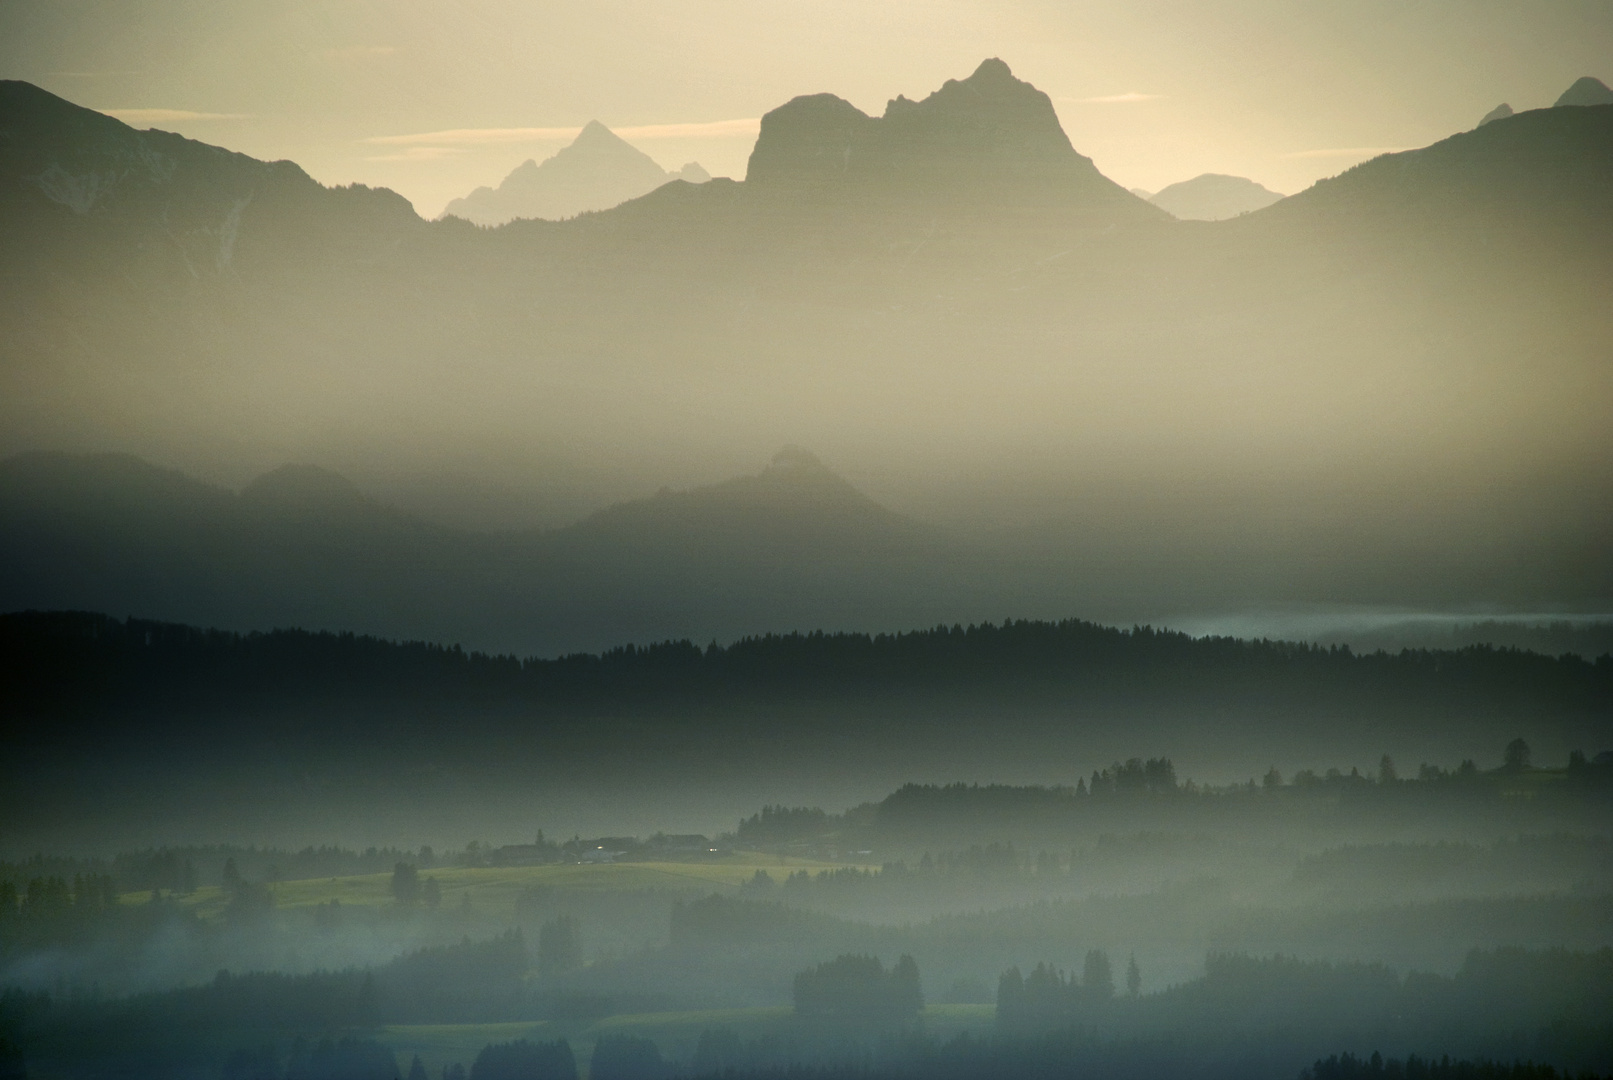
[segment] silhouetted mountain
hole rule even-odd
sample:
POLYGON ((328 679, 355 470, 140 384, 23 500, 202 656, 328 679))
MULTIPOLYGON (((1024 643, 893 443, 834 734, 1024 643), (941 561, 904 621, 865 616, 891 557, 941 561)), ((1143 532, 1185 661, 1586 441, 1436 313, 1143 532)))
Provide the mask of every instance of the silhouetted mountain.
POLYGON ((251 482, 240 494, 243 503, 265 513, 283 513, 289 516, 327 515, 334 513, 364 512, 367 501, 360 491, 346 478, 317 466, 302 464, 288 464, 263 475, 251 482))
POLYGON ((1553 253, 1588 252, 1601 236, 1613 235, 1613 216, 1606 211, 1613 200, 1613 109, 1600 107, 1583 110, 1535 110, 1453 136, 1425 148, 1382 155, 1326 180, 1255 215, 1253 221, 1345 225, 1412 247, 1421 246, 1437 230, 1459 245, 1500 239, 1523 243, 1545 256, 1544 242, 1571 244, 1553 253))
POLYGON ((947 546, 940 533, 894 513, 867 497, 807 452, 792 446, 780 451, 762 473, 684 492, 664 491, 652 497, 610 507, 555 535, 567 546, 581 550, 629 552, 635 564, 700 557, 701 553, 728 552, 723 558, 740 566, 752 559, 779 560, 778 570, 804 572, 819 555, 838 550, 869 558, 914 556, 928 544, 938 553, 947 546))
POLYGON ((476 534, 425 524, 366 498, 346 479, 315 466, 287 465, 253 481, 238 495, 122 455, 27 455, 0 462, 0 608, 69 607, 137 611, 237 627, 292 625, 450 639, 488 646, 560 651, 593 642, 691 635, 705 637, 813 624, 882 625, 891 617, 930 615, 968 588, 962 551, 942 534, 877 505, 804 451, 788 447, 759 475, 615 505, 564 529, 543 533, 476 534))
POLYGON ((590 121, 571 144, 540 164, 530 159, 511 172, 497 188, 480 187, 464 198, 451 201, 442 213, 491 227, 516 219, 564 219, 589 211, 603 210, 641 196, 674 179, 699 184, 711 178, 697 162, 688 163, 678 172, 669 172, 597 121, 590 121))
MULTIPOLYGON (((498 482, 575 483, 585 506, 641 483, 676 425, 698 461, 731 460, 738 439, 823 431, 933 484, 959 517, 1029 533, 1008 594, 919 558, 856 570, 852 551, 895 549, 869 538, 826 549, 840 569, 742 547, 730 561, 691 558, 648 594, 554 537, 543 552, 503 537, 483 562, 547 584, 489 609, 582 613, 577 645, 656 633, 736 632, 782 625, 892 625, 962 617, 946 596, 1039 615, 1077 609, 1118 619, 1259 602, 1600 605, 1613 591, 1605 425, 1592 406, 1605 391, 1605 286, 1613 271, 1613 109, 1537 109, 1415 151, 1384 156, 1237 221, 1186 227, 1105 179, 1067 140, 1046 96, 993 61, 917 103, 897 99, 876 119, 831 96, 799 99, 767 114, 747 181, 667 185, 606 212, 482 231, 457 218, 425 223, 391 192, 323 188, 289 163, 268 164, 159 132, 140 132, 19 82, 0 86, 0 248, 3 448, 121 446, 161 455, 231 453, 378 462, 392 474, 451 454, 511 461, 498 482), (978 476, 957 475, 959 446, 996 447, 978 476)), ((464 586, 466 535, 375 511, 353 515, 422 548, 384 572, 361 528, 342 543, 342 590, 288 590, 268 571, 243 608, 91 604, 227 626, 267 625, 293 594, 308 625, 343 625, 365 588, 378 632, 543 646, 552 638, 465 615, 495 585, 464 586), (400 575, 459 612, 450 626, 385 584, 400 575)), ((57 580, 113 581, 112 571, 82 571, 42 541, 57 580)), ((136 581, 166 605, 191 594, 136 581)), ((113 530, 98 550, 126 553, 129 536, 113 530)), ((684 501, 656 504, 672 520, 684 501)))
POLYGON ((399 231, 420 224, 406 200, 390 191, 360 186, 325 188, 291 162, 265 162, 158 130, 138 131, 115 119, 71 104, 26 82, 0 80, 0 177, 0 215, 16 242, 7 246, 6 266, 44 254, 60 255, 87 243, 118 250, 124 261, 144 263, 163 273, 209 274, 245 268, 315 271, 332 258, 366 258, 394 245, 399 231), (48 236, 57 250, 40 251, 48 236))
POLYGON ((1502 103, 1486 114, 1478 123, 1477 127, 1482 127, 1492 122, 1512 116, 1514 112, 1508 103, 1502 103))
POLYGON ((1573 106, 1597 106, 1613 104, 1613 91, 1599 79, 1589 76, 1584 76, 1577 80, 1554 102, 1554 107, 1573 106))
POLYGON ((904 201, 959 201, 1006 210, 1076 208, 1119 220, 1150 220, 1150 215, 1138 199, 1108 179, 1072 147, 1046 94, 1013 76, 1005 62, 989 58, 968 79, 950 81, 918 103, 901 96, 889 102, 882 118, 872 118, 831 93, 799 97, 764 115, 745 182, 763 189, 784 189, 798 197, 801 190, 904 201))
POLYGON ((1217 221, 1264 208, 1284 197, 1249 179, 1218 174, 1203 174, 1193 179, 1169 185, 1151 197, 1150 201, 1179 219, 1217 221))

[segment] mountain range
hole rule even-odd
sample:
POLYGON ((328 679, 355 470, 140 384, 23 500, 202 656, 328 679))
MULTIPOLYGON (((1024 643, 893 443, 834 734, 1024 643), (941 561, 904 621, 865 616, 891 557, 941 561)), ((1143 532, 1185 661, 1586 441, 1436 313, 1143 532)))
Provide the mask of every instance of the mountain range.
MULTIPOLYGON (((745 180, 668 184, 605 212, 479 229, 456 218, 425 222, 388 190, 322 187, 291 162, 264 162, 82 109, 25 83, 0 83, 0 289, 0 451, 115 449, 246 477, 284 460, 353 462, 366 477, 468 454, 501 483, 588 486, 581 503, 596 510, 667 483, 690 489, 761 447, 799 439, 865 472, 905 470, 885 486, 1013 568, 997 586, 910 551, 857 571, 850 540, 833 590, 774 570, 812 565, 769 541, 695 573, 664 553, 707 550, 696 534, 639 549, 645 577, 677 587, 652 603, 595 554, 618 542, 554 515, 518 543, 369 506, 360 528, 410 538, 394 564, 419 596, 389 593, 363 544, 334 545, 374 603, 376 632, 492 642, 536 650, 759 627, 750 612, 777 600, 776 625, 904 625, 1052 606, 1120 619, 1236 595, 1295 602, 1539 605, 1598 610, 1613 597, 1605 551, 1612 540, 1608 293, 1613 287, 1613 107, 1528 110, 1414 151, 1383 155, 1255 213, 1190 227, 1108 180, 1070 144, 1047 97, 994 59, 918 102, 898 97, 876 118, 829 94, 798 97, 765 115, 745 180), (476 591, 431 567, 456 545, 485 566, 562 566, 508 609, 582 611, 575 642, 495 621, 430 622, 432 603, 470 612, 476 591)), ((19 511, 6 524, 42 570, 12 574, 8 604, 69 604, 242 628, 289 620, 336 626, 351 604, 265 576, 232 579, 236 556, 162 556, 187 535, 228 538, 257 498, 149 476, 120 458, 133 492, 182 492, 186 507, 233 507, 213 525, 167 533, 150 523, 94 541, 80 600, 34 596, 30 582, 71 582, 71 544, 19 511), (202 567, 232 600, 153 609, 180 566, 202 567), (155 568, 134 572, 126 545, 143 535, 155 568)), ((88 466, 7 465, 31 500, 88 466)), ((808 537, 803 520, 775 527, 779 545, 808 537)), ((892 524, 870 546, 919 543, 892 524)), ((592 528, 646 511, 603 510, 592 528)), ((655 508, 674 517, 686 497, 667 495, 655 508)), ((280 571, 311 556, 277 548, 280 571)))
POLYGON ((235 629, 292 626, 464 643, 470 647, 550 654, 679 636, 726 638, 784 627, 855 626, 871 628, 935 621, 967 599, 981 567, 969 551, 939 531, 892 512, 866 497, 807 452, 793 447, 781 451, 761 473, 686 491, 668 491, 610 506, 562 529, 484 533, 433 525, 370 499, 338 474, 310 465, 283 465, 233 493, 125 455, 28 454, 0 463, 0 610, 51 608, 129 611, 235 629))
POLYGON ((644 195, 663 184, 676 180, 699 185, 712 177, 695 161, 672 173, 663 169, 650 157, 623 140, 598 121, 590 121, 567 147, 541 163, 529 159, 515 169, 495 188, 481 187, 462 198, 451 201, 443 212, 444 216, 455 216, 483 226, 497 226, 516 219, 562 219, 609 208, 644 195))

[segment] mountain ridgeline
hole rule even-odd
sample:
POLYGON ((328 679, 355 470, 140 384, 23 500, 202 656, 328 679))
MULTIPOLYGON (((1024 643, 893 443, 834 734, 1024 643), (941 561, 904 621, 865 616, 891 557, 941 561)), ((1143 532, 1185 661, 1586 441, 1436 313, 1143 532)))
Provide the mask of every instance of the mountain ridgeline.
POLYGON ((952 609, 1009 602, 1011 590, 990 587, 989 561, 942 532, 879 506, 804 450, 786 447, 760 474, 615 504, 562 529, 476 532, 431 524, 375 502, 337 474, 309 465, 284 465, 234 492, 120 455, 23 455, 0 464, 0 610, 39 608, 108 610, 235 629, 292 626, 457 642, 486 651, 549 654, 676 637, 725 638, 777 629, 821 626, 880 627, 940 620, 952 609))
POLYGON ((158 131, 142 132, 20 82, 0 84, 0 216, 4 223, 4 443, 151 445, 166 460, 238 450, 415 467, 449 451, 507 458, 516 483, 599 474, 599 460, 650 459, 675 435, 693 460, 802 429, 854 444, 862 463, 902 459, 931 502, 1006 522, 987 559, 824 480, 821 506, 769 469, 760 502, 732 484, 622 506, 542 537, 470 535, 327 491, 296 496, 328 509, 313 517, 255 488, 238 497, 121 459, 16 458, 5 466, 6 606, 83 607, 240 628, 295 623, 529 651, 599 648, 625 638, 730 636, 785 626, 885 627, 1076 609, 1114 618, 1210 604, 1308 601, 1532 604, 1594 609, 1613 595, 1606 485, 1606 290, 1613 277, 1613 112, 1582 79, 1557 108, 1509 115, 1421 150, 1386 155, 1232 223, 1182 227, 1108 181, 1069 142, 1047 97, 994 59, 917 103, 899 97, 876 119, 831 95, 802 96, 767 114, 744 183, 673 184, 605 213, 484 230, 421 220, 392 192, 320 186, 290 162, 265 163, 158 131), (481 600, 474 564, 507 569, 525 611, 595 611, 564 641, 481 600), (475 621, 449 614, 460 596, 478 596, 475 621), (752 577, 723 583, 708 567, 718 562, 752 577), (252 553, 270 532, 280 559, 252 553), (744 597, 773 604, 764 624, 744 597))
MULTIPOLYGON (((35 453, 0 461, 0 610, 92 609, 237 631, 289 626, 461 644, 483 652, 540 655, 602 650, 625 641, 712 640, 812 628, 877 631, 1002 617, 1061 618, 1074 611, 1114 621, 1137 609, 1171 614, 1195 606, 1228 611, 1285 597, 1246 563, 1249 547, 1201 552, 1198 561, 1221 571, 1188 588, 1166 569, 1174 557, 1149 538, 1083 563, 1056 532, 974 537, 890 510, 799 447, 785 447, 758 474, 616 502, 559 528, 475 530, 441 524, 375 500, 338 473, 307 464, 281 465, 235 492, 126 455, 35 453)), ((1305 544, 1317 561, 1279 586, 1315 595, 1346 585, 1404 603, 1450 601, 1481 582, 1485 563, 1410 545, 1386 568, 1365 568, 1354 576, 1334 564, 1337 540, 1319 537, 1305 544)), ((1593 561, 1568 567, 1583 581, 1606 582, 1609 568, 1593 561)), ((1296 539, 1278 532, 1258 542, 1275 557, 1296 539)), ((1535 571, 1549 589, 1572 579, 1560 566, 1535 571)), ((1488 640, 1524 643, 1492 626, 1488 640)), ((1574 651, 1596 653, 1590 637, 1574 651)))
MULTIPOLYGON (((458 218, 425 222, 391 191, 322 187, 291 162, 266 163, 159 131, 140 131, 19 82, 0 84, 0 276, 10 300, 0 312, 0 451, 110 448, 244 477, 285 459, 342 463, 342 472, 393 481, 425 474, 446 519, 474 517, 475 490, 440 464, 471 461, 486 488, 534 493, 532 520, 552 527, 659 486, 689 487, 790 438, 802 441, 951 521, 993 523, 985 532, 1035 565, 1014 594, 1109 618, 1154 618, 1165 595, 1199 608, 1226 587, 1261 602, 1484 604, 1599 610, 1613 592, 1603 551, 1609 543, 1605 294, 1613 277, 1613 109, 1599 104, 1520 112, 1418 150, 1382 156, 1264 209, 1224 222, 1183 224, 1109 181, 1070 142, 1047 96, 994 59, 918 101, 897 98, 876 118, 831 95, 800 96, 765 115, 745 180, 668 184, 607 211, 479 229, 458 218), (565 509, 543 502, 547 491, 573 492, 565 509)), ((792 625, 887 626, 999 616, 1006 601, 988 589, 989 612, 958 603, 883 609, 878 619, 790 618, 792 625)), ((631 629, 610 621, 560 648, 595 647, 627 635, 704 636, 705 623, 631 629)), ((232 626, 266 625, 256 614, 187 610, 172 617, 232 626)), ((461 631, 399 621, 363 627, 404 636, 459 636, 461 631)), ((538 639, 507 638, 492 648, 546 648, 538 639)))

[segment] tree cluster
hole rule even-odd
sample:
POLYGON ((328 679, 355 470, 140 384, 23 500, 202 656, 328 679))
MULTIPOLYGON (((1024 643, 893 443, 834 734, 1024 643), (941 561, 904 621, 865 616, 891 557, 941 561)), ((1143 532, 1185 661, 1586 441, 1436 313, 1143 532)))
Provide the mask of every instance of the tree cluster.
POLYGON ((924 1004, 917 965, 911 956, 903 955, 889 971, 874 956, 846 954, 796 974, 793 983, 794 1010, 797 1016, 855 1026, 904 1024, 916 1019, 924 1004))

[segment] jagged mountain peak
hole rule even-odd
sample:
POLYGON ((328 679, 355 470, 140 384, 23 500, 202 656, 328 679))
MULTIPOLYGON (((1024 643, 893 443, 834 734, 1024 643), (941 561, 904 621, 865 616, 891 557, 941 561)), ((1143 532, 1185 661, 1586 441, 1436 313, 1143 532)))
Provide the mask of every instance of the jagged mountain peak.
POLYGON ((995 58, 984 61, 967 79, 949 81, 918 102, 900 95, 889 102, 881 118, 870 117, 842 98, 826 93, 798 97, 765 115, 748 167, 747 182, 763 187, 854 188, 909 202, 938 201, 987 209, 1036 207, 1103 211, 1105 218, 1155 218, 1158 213, 1100 174, 1091 161, 1075 151, 1047 94, 1014 76, 1006 63, 995 58))
POLYGON ((1507 118, 1514 115, 1514 111, 1508 103, 1502 103, 1486 114, 1479 122, 1477 126, 1482 127, 1495 121, 1507 118))
POLYGON ((885 114, 887 118, 913 107, 938 109, 966 107, 965 103, 990 102, 999 109, 1005 101, 1030 106, 1043 115, 1039 119, 1045 119, 1052 111, 1051 99, 1031 84, 1016 78, 1007 64, 1000 59, 992 58, 983 61, 971 75, 961 80, 951 79, 921 101, 914 102, 901 95, 889 102, 885 114), (1037 107, 1045 104, 1045 111, 1037 107))

